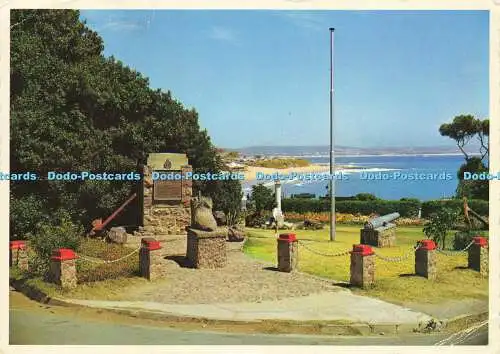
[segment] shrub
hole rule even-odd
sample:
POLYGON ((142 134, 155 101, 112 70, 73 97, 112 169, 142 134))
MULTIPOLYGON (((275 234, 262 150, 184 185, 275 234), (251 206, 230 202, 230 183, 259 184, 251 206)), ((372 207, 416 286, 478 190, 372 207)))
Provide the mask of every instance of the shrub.
POLYGON ((379 199, 374 195, 369 193, 358 193, 360 194, 356 194, 355 197, 356 200, 361 200, 365 201, 370 200, 375 200, 379 199))
POLYGON ((476 231, 468 230, 470 231, 460 231, 455 233, 453 243, 453 248, 456 250, 462 250, 468 246, 472 240, 473 237, 480 236, 485 236, 485 233, 476 231))
POLYGON ((297 194, 293 194, 292 193, 291 198, 298 198, 313 199, 317 196, 316 195, 311 193, 299 193, 297 194))
MULTIPOLYGON (((354 214, 360 214, 364 215, 377 214, 382 215, 394 212, 399 212, 402 217, 417 217, 420 205, 420 201, 414 201, 380 200, 346 200, 336 201, 335 205, 337 213, 354 214)), ((327 199, 317 199, 288 198, 282 200, 282 207, 283 211, 288 212, 306 213, 307 212, 325 212, 330 210, 330 201, 327 199)))
POLYGON ((107 261, 111 261, 119 259, 128 255, 130 256, 119 261, 111 263, 98 263, 90 262, 81 258, 77 260, 77 273, 78 283, 84 283, 100 281, 108 279, 114 279, 122 277, 131 277, 139 274, 138 253, 131 254, 133 249, 114 244, 104 242, 94 239, 85 239, 81 244, 78 253, 85 256, 107 261))
POLYGON ((30 272, 41 275, 47 271, 50 264, 50 258, 53 250, 59 248, 66 248, 78 250, 83 232, 83 228, 73 223, 70 218, 69 214, 65 211, 59 211, 53 216, 54 224, 42 223, 37 224, 37 232, 33 234, 28 234, 29 244, 35 253, 31 258, 30 262, 32 266, 30 272))
POLYGON ((251 199, 255 207, 256 211, 260 213, 265 210, 272 210, 274 201, 275 203, 274 192, 269 188, 268 188, 262 184, 258 184, 253 186, 252 185, 252 190, 251 199))
POLYGON ((247 227, 259 227, 264 224, 270 219, 264 215, 260 213, 255 213, 247 216, 245 222, 247 227))
POLYGON ((17 240, 26 239, 28 234, 36 231, 36 225, 43 221, 43 209, 41 200, 33 195, 25 196, 19 198, 10 198, 10 240, 17 240))
POLYGON ((447 208, 443 208, 438 211, 430 216, 430 220, 425 226, 423 230, 424 234, 428 237, 430 237, 437 243, 441 242, 442 248, 446 248, 446 235, 448 231, 452 229, 459 213, 455 210, 447 208))
MULTIPOLYGON (((449 200, 439 200, 427 201, 422 203, 422 217, 425 218, 429 217, 432 214, 437 212, 443 208, 449 208, 463 210, 463 201, 460 199, 451 199, 449 200)), ((486 217, 489 215, 489 202, 482 200, 475 199, 473 200, 468 200, 468 206, 472 209, 477 213, 486 217)))

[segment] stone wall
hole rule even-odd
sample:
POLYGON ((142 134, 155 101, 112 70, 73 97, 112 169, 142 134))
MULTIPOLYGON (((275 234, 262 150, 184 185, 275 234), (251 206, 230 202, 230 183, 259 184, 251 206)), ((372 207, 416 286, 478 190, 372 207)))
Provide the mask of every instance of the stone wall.
MULTIPOLYGON (((177 202, 158 202, 153 200, 153 182, 151 178, 152 171, 148 166, 144 166, 143 172, 144 176, 143 191, 143 225, 135 235, 141 237, 145 236, 160 237, 163 235, 176 234, 185 234, 185 228, 189 225, 191 218, 191 213, 190 202, 192 194, 192 179, 186 179, 182 180, 182 200, 177 202)), ((192 167, 188 165, 182 167, 181 172, 183 176, 188 172, 192 171, 192 167)))
POLYGON ((223 229, 218 229, 214 231, 204 231, 188 228, 187 247, 186 256, 191 265, 195 268, 207 268, 212 269, 225 267, 227 262, 226 245, 226 240, 227 230, 223 229))
POLYGON ((373 229, 360 229, 360 243, 380 248, 385 247, 392 247, 396 245, 396 226, 392 224, 390 226, 373 229))

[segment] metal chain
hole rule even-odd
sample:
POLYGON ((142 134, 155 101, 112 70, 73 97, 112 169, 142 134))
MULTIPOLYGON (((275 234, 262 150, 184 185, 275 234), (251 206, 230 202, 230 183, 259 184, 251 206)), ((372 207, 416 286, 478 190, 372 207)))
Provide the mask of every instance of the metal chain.
POLYGON ((421 245, 419 244, 416 246, 412 246, 408 252, 402 256, 394 257, 388 257, 382 256, 376 253, 375 254, 376 257, 387 262, 400 262, 404 261, 409 258, 409 256, 419 249, 421 245))
POLYGON ((129 254, 122 257, 121 258, 109 261, 104 260, 100 260, 93 258, 88 257, 83 255, 77 254, 79 258, 91 263, 106 264, 114 263, 122 260, 129 257, 137 252, 141 249, 141 246, 138 247, 138 248, 133 251, 129 254))
POLYGON ((474 243, 474 241, 471 241, 464 249, 460 250, 452 250, 436 249, 436 251, 446 256, 454 256, 467 251, 474 243))
POLYGON ((300 241, 298 241, 299 245, 300 245, 310 252, 317 255, 328 257, 332 257, 343 256, 349 254, 350 250, 347 250, 332 254, 326 253, 321 252, 308 247, 309 246, 306 246, 304 242, 300 241))

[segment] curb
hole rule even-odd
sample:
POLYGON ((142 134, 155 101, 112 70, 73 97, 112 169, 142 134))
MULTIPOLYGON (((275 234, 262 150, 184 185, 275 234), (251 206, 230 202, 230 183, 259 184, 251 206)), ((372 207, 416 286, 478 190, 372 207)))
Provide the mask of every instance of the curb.
POLYGON ((463 315, 440 321, 441 325, 437 328, 429 328, 429 323, 407 324, 387 324, 381 323, 377 324, 361 323, 346 321, 301 321, 267 320, 239 321, 210 319, 202 317, 185 316, 139 309, 107 308, 95 307, 71 303, 64 299, 51 297, 39 289, 26 283, 26 279, 16 279, 10 278, 10 285, 15 289, 31 299, 41 303, 54 306, 98 309, 137 318, 177 323, 200 324, 204 327, 229 325, 234 328, 243 328, 250 325, 253 331, 260 331, 261 333, 286 334, 344 335, 351 336, 388 335, 427 333, 438 332, 442 329, 447 330, 466 327, 488 318, 488 312, 470 315, 463 315))

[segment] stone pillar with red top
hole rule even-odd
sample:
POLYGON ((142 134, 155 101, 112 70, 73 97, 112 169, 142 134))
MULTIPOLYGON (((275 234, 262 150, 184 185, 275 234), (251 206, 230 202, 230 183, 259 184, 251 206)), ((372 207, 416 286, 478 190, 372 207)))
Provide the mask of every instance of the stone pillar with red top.
POLYGON ((157 279, 161 277, 163 273, 163 269, 161 259, 161 255, 160 251, 161 249, 160 242, 153 238, 148 237, 146 238, 142 238, 141 243, 141 247, 139 255, 139 260, 140 272, 141 276, 149 280, 153 280, 157 279))
POLYGON ((468 251, 468 268, 470 268, 480 272, 481 275, 487 275, 489 270, 488 240, 484 237, 477 236, 473 238, 473 243, 470 247, 468 251))
POLYGON ((374 285, 375 277, 375 255, 373 249, 368 245, 359 244, 361 245, 353 245, 353 249, 351 252, 350 274, 350 284, 357 287, 366 288, 370 287, 374 285))
POLYGON ((27 272, 28 268, 28 261, 27 246, 25 241, 19 240, 14 241, 10 241, 9 254, 9 267, 16 267, 27 272))
POLYGON ((72 249, 68 249, 60 248, 52 251, 49 274, 49 279, 50 281, 59 285, 65 289, 71 289, 77 287, 76 264, 77 255, 72 249))
POLYGON ((287 233, 285 234, 280 234, 277 243, 278 270, 282 272, 290 272, 296 269, 298 262, 298 242, 295 233, 287 233))
POLYGON ((437 262, 436 245, 434 241, 426 239, 418 242, 417 248, 415 251, 415 274, 424 277, 428 279, 435 280, 437 276, 437 262))

